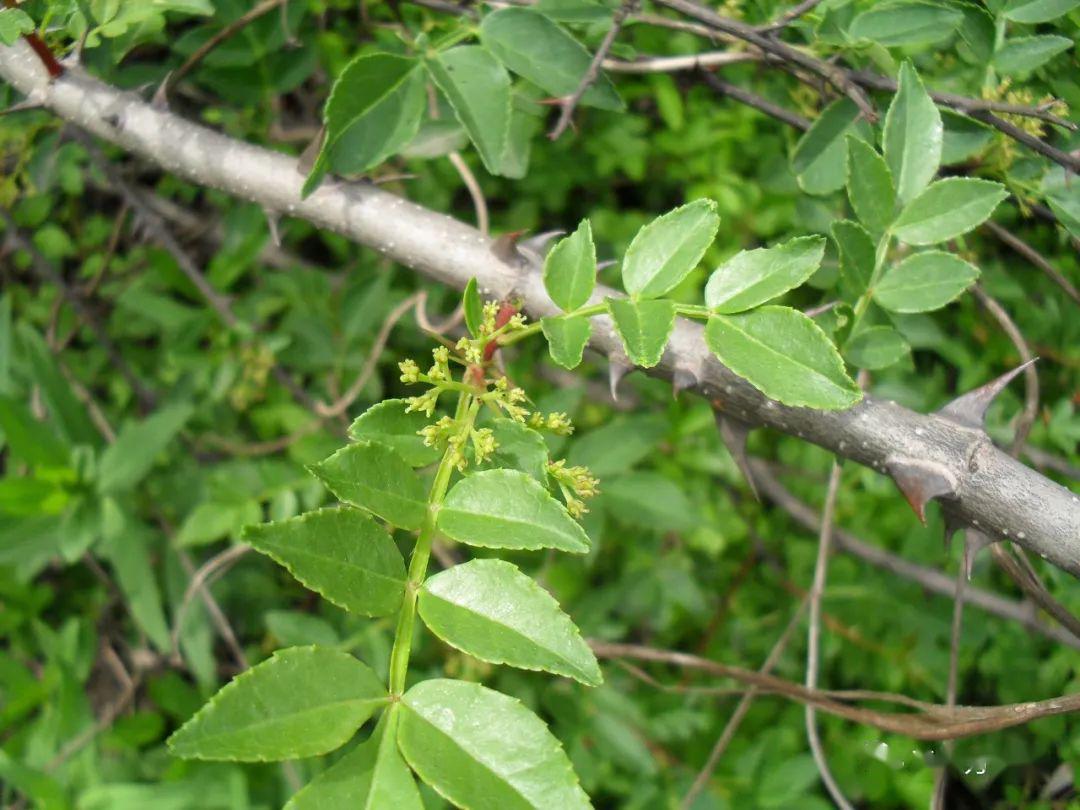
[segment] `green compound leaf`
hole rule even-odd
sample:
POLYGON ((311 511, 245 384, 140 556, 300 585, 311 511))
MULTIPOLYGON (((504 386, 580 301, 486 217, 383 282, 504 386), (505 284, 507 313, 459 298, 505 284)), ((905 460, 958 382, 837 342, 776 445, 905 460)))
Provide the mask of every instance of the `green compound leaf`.
POLYGON ((737 315, 717 315, 710 318, 706 330, 706 342, 719 360, 768 396, 788 405, 825 409, 844 409, 860 401, 861 392, 847 374, 839 354, 827 336, 814 321, 797 310, 776 306, 766 306, 748 313, 737 315))
POLYGON ((622 264, 622 278, 625 290, 634 298, 655 298, 669 292, 695 268, 714 239, 720 223, 713 200, 699 199, 664 214, 640 229, 628 248, 622 264))
POLYGON ((900 333, 888 326, 873 326, 864 330, 846 342, 843 355, 856 367, 873 370, 886 368, 903 358, 910 350, 910 346, 900 333))
POLYGON ((804 283, 819 267, 824 256, 825 238, 820 236, 797 238, 773 247, 739 252, 716 270, 708 280, 705 290, 706 306, 723 314, 742 312, 764 303, 804 283))
POLYGON ((587 535, 558 501, 554 499, 542 485, 525 473, 513 470, 490 470, 475 473, 461 480, 450 490, 438 515, 437 524, 439 530, 454 540, 474 546, 533 550, 543 548, 553 548, 572 553, 586 553, 590 546, 587 535))
MULTIPOLYGON (((480 27, 480 41, 506 67, 539 87, 552 96, 561 98, 573 95, 593 59, 586 49, 563 28, 546 16, 528 8, 511 7, 500 9, 485 16, 480 27)), ((623 110, 623 103, 606 75, 601 74, 585 93, 580 102, 584 105, 615 111, 623 110)))
POLYGON ((885 309, 900 313, 926 312, 941 308, 956 298, 977 280, 980 272, 974 266, 950 253, 939 251, 928 251, 910 256, 887 272, 873 292, 874 300, 885 309))
POLYGON ((828 105, 806 133, 800 138, 792 154, 792 168, 802 189, 811 194, 827 194, 841 189, 846 181, 847 139, 848 133, 863 140, 872 140, 872 131, 868 124, 860 118, 860 111, 853 101, 845 97, 828 105))
POLYGON ((834 240, 837 244, 840 256, 841 276, 845 294, 853 301, 862 295, 869 288, 876 261, 876 250, 874 242, 869 233, 858 223, 848 220, 840 220, 832 224, 831 231, 834 240))
POLYGON ((409 401, 402 399, 387 399, 372 406, 355 420, 348 429, 349 436, 355 440, 379 443, 392 449, 412 467, 422 467, 436 462, 440 456, 438 450, 424 444, 423 438, 417 434, 429 423, 424 413, 407 411, 409 401))
POLYGON ((603 679, 595 657, 577 628, 551 595, 511 563, 495 559, 476 560, 453 567, 428 579, 419 593, 419 612, 427 626, 446 643, 484 661, 571 677, 589 686, 599 686, 603 679))
POLYGON ((591 806, 563 749, 543 721, 517 700, 475 683, 434 678, 417 684, 403 696, 398 742, 405 759, 422 779, 455 805, 472 810, 587 810, 591 806))
POLYGON ((272 657, 240 675, 224 687, 167 741, 170 751, 178 757, 208 760, 276 761, 324 754, 343 745, 378 707, 388 702, 386 690, 369 667, 341 650, 311 646, 292 648, 276 652, 272 657))
POLYGON ((476 278, 474 277, 469 279, 463 294, 463 310, 465 322, 470 334, 474 337, 478 337, 483 318, 483 304, 478 289, 476 278))
POLYGON ((893 233, 899 240, 912 245, 928 245, 943 242, 970 231, 988 219, 1000 202, 1009 195, 1000 183, 974 178, 949 178, 935 182, 906 206, 894 224, 893 233))
POLYGON ((543 318, 541 322, 541 328, 548 343, 550 355, 555 363, 567 369, 574 369, 581 363, 584 349, 591 335, 591 320, 584 316, 559 316, 543 318))
POLYGON ((246 527, 242 538, 257 550, 271 557, 308 588, 319 593, 331 602, 351 612, 374 617, 390 615, 398 610, 403 596, 406 574, 403 558, 390 535, 368 515, 358 510, 347 508, 327 508, 278 522, 246 527))
POLYGON ((397 706, 391 706, 383 716, 370 739, 359 745, 297 793, 285 806, 285 810, 418 810, 423 810, 423 804, 414 779, 397 746, 397 735, 399 716, 397 706))
POLYGON ((474 144, 487 170, 492 174, 519 177, 521 173, 508 169, 505 158, 510 133, 512 109, 511 80, 506 70, 485 49, 478 46, 459 46, 425 60, 425 64, 434 82, 450 102, 458 119, 474 144))
POLYGON ((667 300, 640 300, 607 298, 605 303, 619 333, 627 355, 634 364, 646 368, 654 367, 660 361, 665 347, 674 327, 675 309, 674 302, 667 300))
POLYGON ((895 2, 878 3, 854 18, 849 29, 850 36, 856 39, 869 39, 886 46, 915 45, 928 45, 948 38, 959 26, 963 20, 963 15, 959 10, 938 4, 916 0, 899 0, 895 2))
POLYGON ((568 312, 582 307, 588 300, 595 286, 597 270, 597 264, 591 226, 588 220, 582 220, 575 232, 556 243, 544 260, 543 277, 545 287, 552 300, 563 310, 568 312))
POLYGON ((325 108, 325 139, 301 194, 306 196, 313 192, 327 172, 331 170, 344 174, 364 172, 380 163, 408 144, 418 131, 425 103, 423 73, 417 60, 387 53, 360 55, 347 65, 335 82, 325 108))
POLYGON ((1059 54, 1072 48, 1074 44, 1071 38, 1054 35, 1035 36, 1014 38, 1005 41, 993 58, 994 67, 1001 73, 1009 75, 1029 72, 1043 65, 1059 54))
POLYGON ((341 501, 366 510, 383 518, 396 527, 414 530, 419 528, 427 512, 426 493, 422 481, 395 451, 383 445, 369 442, 359 442, 338 451, 323 461, 309 468, 341 501))
POLYGON ((900 69, 897 92, 886 114, 884 129, 884 155, 901 202, 907 202, 924 189, 937 172, 941 159, 943 136, 943 123, 937 107, 924 88, 918 74, 908 61, 900 69))
POLYGON ((896 195, 891 174, 885 161, 872 146, 861 140, 849 137, 847 172, 847 190, 849 199, 857 217, 868 230, 879 234, 885 230, 895 217, 896 195))
POLYGON ((1050 21, 1067 13, 1080 5, 1080 0, 1011 0, 1007 5, 1003 13, 1004 17, 1012 21, 1031 24, 1050 21))

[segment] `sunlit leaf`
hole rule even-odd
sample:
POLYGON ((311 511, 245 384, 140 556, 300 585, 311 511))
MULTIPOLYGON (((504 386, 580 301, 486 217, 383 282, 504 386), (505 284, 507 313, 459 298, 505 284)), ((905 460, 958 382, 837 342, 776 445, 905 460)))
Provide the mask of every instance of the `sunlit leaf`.
POLYGON ((426 625, 445 642, 483 661, 526 669, 541 670, 573 678, 591 686, 600 685, 602 678, 596 659, 573 622, 561 609, 553 597, 515 566, 502 560, 489 559, 470 561, 437 574, 424 583, 419 596, 419 611, 426 625))

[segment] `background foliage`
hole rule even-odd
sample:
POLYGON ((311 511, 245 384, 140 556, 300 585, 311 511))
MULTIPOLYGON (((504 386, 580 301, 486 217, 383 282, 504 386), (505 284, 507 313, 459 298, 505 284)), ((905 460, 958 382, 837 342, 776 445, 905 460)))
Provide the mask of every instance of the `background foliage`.
MULTIPOLYGON (((238 540, 242 526, 296 514, 334 500, 304 469, 340 446, 349 417, 387 396, 406 395, 395 362, 429 348, 410 311, 383 342, 385 319, 419 291, 432 320, 453 310, 458 296, 302 220, 281 220, 279 249, 263 211, 111 153, 140 202, 125 201, 86 141, 46 112, 24 111, 0 117, 0 203, 9 213, 0 263, 0 431, 4 435, 0 506, 0 772, 4 804, 91 808, 278 807, 334 757, 271 766, 183 762, 168 755, 163 740, 229 677, 281 647, 318 642, 356 653, 385 680, 393 628, 323 603, 260 555, 240 556, 211 576, 215 604, 185 597, 193 571, 238 540), (146 224, 147 194, 236 320, 223 319, 146 224), (360 375, 366 380, 344 413, 313 422, 313 402, 335 402, 360 375), (20 234, 88 308, 73 309, 15 236, 20 234)), ((521 553, 512 559, 548 587, 588 637, 686 651, 749 668, 760 667, 812 580, 816 543, 782 508, 754 501, 717 434, 707 402, 671 396, 671 386, 635 373, 613 404, 595 357, 573 376, 555 367, 539 341, 506 350, 508 370, 545 411, 568 411, 578 431, 550 439, 552 452, 593 469, 602 486, 583 522, 594 546, 587 558, 521 553)), ((589 218, 600 258, 619 258, 638 228, 659 214, 702 196, 716 201, 721 227, 701 266, 674 290, 678 301, 700 302, 708 273, 737 252, 821 232, 850 213, 841 175, 800 172, 799 131, 719 93, 697 72, 615 73, 574 116, 576 131, 546 139, 556 114, 540 101, 563 90, 514 82, 517 148, 510 166, 453 122, 453 93, 432 73, 445 97, 423 95, 419 135, 338 172, 361 172, 421 203, 471 221, 477 212, 448 151, 459 150, 480 181, 495 233, 573 228, 589 218)), ((431 43, 472 42, 479 19, 413 4, 294 0, 240 28, 169 92, 172 109, 241 138, 297 153, 314 137, 332 82, 358 54, 424 54, 431 43)), ((420 674, 479 680, 518 697, 549 720, 597 807, 675 807, 704 762, 735 701, 698 687, 723 685, 691 672, 605 662, 602 688, 480 663, 422 634, 414 658, 420 674)), ((785 40, 893 77, 908 58, 931 90, 1031 104, 1059 98, 1054 112, 1076 121, 1079 9, 1075 2, 849 2, 822 2, 781 34, 785 40)), ((819 719, 832 770, 849 797, 863 807, 926 807, 937 764, 950 763, 952 807, 1049 807, 1080 761, 1080 724, 1068 715, 960 742, 952 751, 827 718, 819 719)), ((911 582, 841 553, 830 564, 821 683, 830 688, 870 688, 945 700, 952 604, 911 582)), ((109 82, 148 93, 208 39, 253 6, 240 0, 31 2, 0 12, 0 40, 38 26, 58 52, 82 45, 86 67, 109 82)), ((1047 473, 1077 489, 1080 332, 1075 300, 985 228, 950 246, 980 268, 980 289, 1005 309, 1037 355, 1041 395, 1029 442, 1047 473)), ((1073 284, 1080 282, 1080 186, 1063 169, 977 122, 946 111, 943 171, 998 181, 1014 196, 993 214, 999 227, 1021 236, 1073 284)), ((912 350, 871 376, 870 391, 925 412, 1019 363, 1018 349, 978 298, 966 294, 943 310, 888 319, 912 350)), ((759 697, 695 808, 829 807, 807 748, 800 705, 759 697)), ((991 704, 1036 699, 1077 690, 1076 649, 969 608, 959 651, 959 702, 991 704)), ((922 528, 888 479, 848 464, 837 501, 837 525, 907 559, 955 573, 960 552, 943 553, 939 512, 922 528)), ((802 500, 821 505, 830 456, 798 439, 758 431, 750 448, 802 500)), ((837 96, 753 60, 717 74, 813 122, 837 96)), ((709 38, 636 19, 627 21, 611 53, 619 60, 717 50, 709 38)), ((618 7, 587 0, 541 0, 536 6, 594 52, 618 7)), ((801 310, 837 301, 839 261, 831 241, 821 271, 784 301, 801 310)), ((1018 384, 990 411, 991 434, 1008 444, 1023 399, 1018 384)), ((727 2, 720 12, 753 25, 777 18, 788 7, 768 2, 727 2)), ((1038 565, 1047 588, 1067 607, 1080 611, 1080 589, 1064 572, 1038 565)), ((1007 118, 1068 151, 1080 148, 1080 136, 1031 118, 1007 118)), ((1017 588, 983 556, 976 561, 973 584, 1017 597, 1017 588)), ((796 637, 776 672, 801 681, 806 650, 796 637)), ((892 95, 871 93, 882 112, 892 95)))

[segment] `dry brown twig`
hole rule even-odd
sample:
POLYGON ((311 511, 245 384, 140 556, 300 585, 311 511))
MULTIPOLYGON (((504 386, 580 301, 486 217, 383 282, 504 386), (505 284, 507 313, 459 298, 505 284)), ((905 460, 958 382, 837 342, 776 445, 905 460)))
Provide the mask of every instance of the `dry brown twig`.
POLYGON ((813 706, 819 710, 847 720, 922 740, 947 740, 988 733, 1025 724, 1041 718, 1080 711, 1080 693, 1038 701, 994 706, 948 706, 917 701, 905 696, 864 690, 844 691, 821 691, 764 673, 724 664, 689 654, 632 644, 610 643, 593 640, 590 645, 597 656, 607 659, 628 658, 703 672, 757 687, 761 694, 775 695, 813 706), (870 701, 892 703, 918 709, 911 712, 882 712, 851 704, 870 701))

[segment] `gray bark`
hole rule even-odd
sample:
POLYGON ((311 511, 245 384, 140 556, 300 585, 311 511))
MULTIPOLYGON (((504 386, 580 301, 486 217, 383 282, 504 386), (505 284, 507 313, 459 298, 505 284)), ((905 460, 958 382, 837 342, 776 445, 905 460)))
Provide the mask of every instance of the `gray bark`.
MULTIPOLYGON (((303 180, 294 158, 230 138, 155 107, 133 94, 121 92, 74 68, 52 83, 30 48, 21 41, 11 47, 0 46, 0 76, 24 94, 61 117, 195 184, 216 188, 283 214, 302 218, 373 249, 439 282, 462 289, 472 276, 489 298, 518 294, 533 318, 557 313, 538 274, 525 263, 507 264, 491 250, 491 241, 470 226, 365 183, 326 182, 306 200, 299 198, 303 180)), ((767 426, 801 438, 887 475, 914 464, 949 482, 955 493, 942 503, 954 518, 996 538, 1007 538, 1080 577, 1080 497, 996 449, 986 434, 936 415, 921 415, 892 403, 868 397, 850 410, 829 412, 787 407, 770 400, 719 363, 707 350, 700 325, 681 319, 660 364, 651 374, 697 381, 693 389, 711 400, 718 409, 753 425, 767 426)), ((591 345, 619 364, 627 361, 609 318, 595 318, 591 345)), ((601 286, 594 300, 619 293, 601 286)))

